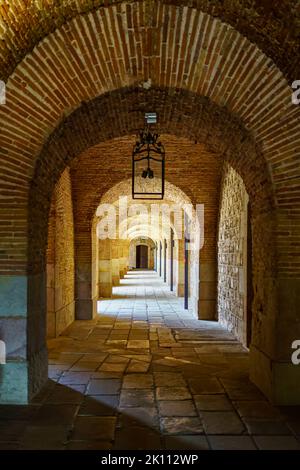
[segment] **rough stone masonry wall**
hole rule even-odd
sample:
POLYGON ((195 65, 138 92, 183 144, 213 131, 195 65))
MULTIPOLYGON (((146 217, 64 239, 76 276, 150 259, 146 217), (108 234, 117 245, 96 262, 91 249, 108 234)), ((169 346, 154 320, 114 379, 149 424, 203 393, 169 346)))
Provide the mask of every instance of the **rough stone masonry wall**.
POLYGON ((220 323, 233 333, 243 344, 246 344, 247 338, 246 303, 247 293, 246 289, 247 281, 246 277, 247 269, 247 210, 248 196, 242 179, 235 170, 226 163, 224 169, 221 193, 218 239, 218 316, 220 323))
POLYGON ((47 323, 48 337, 54 337, 59 335, 68 325, 74 321, 74 239, 73 216, 72 193, 71 182, 68 168, 63 173, 55 188, 53 196, 49 224, 47 258, 47 323))

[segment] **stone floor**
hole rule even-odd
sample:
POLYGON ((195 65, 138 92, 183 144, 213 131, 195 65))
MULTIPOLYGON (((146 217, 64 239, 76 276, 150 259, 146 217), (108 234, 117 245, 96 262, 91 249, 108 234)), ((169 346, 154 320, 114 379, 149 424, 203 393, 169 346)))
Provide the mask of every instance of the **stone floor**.
POLYGON ((99 302, 99 316, 95 321, 77 321, 60 337, 49 342, 49 380, 46 387, 30 406, 0 406, 0 449, 238 449, 300 449, 300 408, 277 409, 270 404, 248 378, 248 354, 233 337, 216 323, 195 320, 189 312, 183 310, 182 299, 177 299, 153 272, 130 271, 115 290, 113 299, 99 302))

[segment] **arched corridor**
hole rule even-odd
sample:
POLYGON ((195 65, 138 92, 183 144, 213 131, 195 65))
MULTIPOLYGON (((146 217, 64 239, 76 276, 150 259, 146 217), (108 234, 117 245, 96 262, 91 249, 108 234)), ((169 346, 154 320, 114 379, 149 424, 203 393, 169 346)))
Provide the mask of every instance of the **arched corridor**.
POLYGON ((276 2, 254 1, 150 0, 2 1, 0 10, 0 448, 115 449, 137 447, 171 448, 295 449, 300 447, 300 320, 300 230, 300 122, 299 11, 291 0, 276 2))

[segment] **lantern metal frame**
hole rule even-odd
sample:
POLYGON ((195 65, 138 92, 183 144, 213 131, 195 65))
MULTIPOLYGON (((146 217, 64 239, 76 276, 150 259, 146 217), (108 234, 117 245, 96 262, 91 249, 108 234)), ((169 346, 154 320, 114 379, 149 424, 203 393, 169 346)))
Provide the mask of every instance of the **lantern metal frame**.
POLYGON ((132 199, 144 199, 159 200, 164 198, 165 182, 165 150, 162 142, 158 140, 160 136, 156 133, 151 132, 148 126, 146 129, 139 131, 138 138, 134 146, 132 154, 132 199), (153 170, 151 170, 151 160, 161 164, 161 192, 135 192, 135 167, 136 163, 146 160, 147 162, 147 169, 142 172, 142 177, 151 179, 154 177, 153 170))

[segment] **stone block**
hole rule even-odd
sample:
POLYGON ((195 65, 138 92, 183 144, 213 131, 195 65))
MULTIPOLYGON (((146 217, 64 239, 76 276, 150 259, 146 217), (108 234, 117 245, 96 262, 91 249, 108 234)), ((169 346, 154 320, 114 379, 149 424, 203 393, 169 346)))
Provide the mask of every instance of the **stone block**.
POLYGON ((1 300, 0 305, 0 317, 17 316, 23 316, 23 317, 27 315, 27 276, 12 276, 0 275, 0 296, 1 300))
POLYGON ((24 404, 28 403, 28 362, 9 362, 8 363, 0 365, 0 402, 4 404, 24 404))
POLYGON ((216 301, 214 300, 199 300, 198 305, 198 311, 199 319, 204 320, 215 320, 216 318, 216 301))
POLYGON ((216 282, 214 281, 202 281, 202 279, 199 285, 199 300, 216 300, 216 282))
POLYGON ((0 318, 0 340, 4 341, 6 346, 6 360, 23 358, 22 359, 26 360, 26 345, 27 337, 26 339, 27 331, 27 320, 23 318, 0 318))

